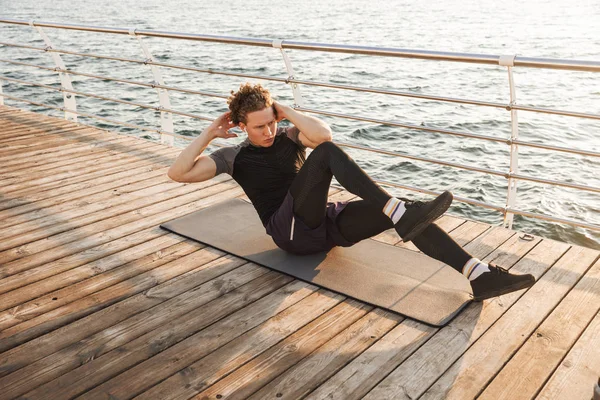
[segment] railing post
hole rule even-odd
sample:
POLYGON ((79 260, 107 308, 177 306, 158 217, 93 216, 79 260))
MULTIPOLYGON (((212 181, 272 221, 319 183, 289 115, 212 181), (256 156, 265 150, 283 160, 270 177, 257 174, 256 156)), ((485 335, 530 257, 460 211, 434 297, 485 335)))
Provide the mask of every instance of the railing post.
MULTIPOLYGON (((73 88, 70 75, 59 71, 59 75, 61 83, 61 87, 63 90, 63 97, 65 108, 65 119, 73 122, 77 122, 77 114, 67 111, 68 110, 77 111, 75 96, 73 93, 67 92, 64 90, 73 90, 73 88)), ((33 20, 29 22, 30 26, 36 29, 44 41, 46 45, 45 51, 47 52, 53 48, 53 44, 41 27, 35 25, 33 20)), ((58 71, 67 69, 60 55, 55 52, 49 52, 58 71)))
MULTIPOLYGON (((158 93, 159 98, 161 121, 161 131, 170 133, 174 133, 173 117, 171 112, 162 111, 165 109, 171 109, 169 94, 167 89, 155 87, 158 93)), ((142 41, 142 37, 136 34, 134 29, 129 29, 129 34, 137 39, 143 51, 146 58, 146 62, 156 62, 148 48, 142 41)), ((150 65, 154 80, 154 85, 165 85, 160 69, 151 63, 150 65)), ((161 133, 161 143, 173 146, 174 144, 174 137, 167 135, 161 133)))
POLYGON ((515 55, 499 56, 499 64, 507 67, 509 80, 510 92, 510 104, 507 108, 511 113, 511 129, 510 150, 510 168, 508 182, 508 187, 506 203, 504 214, 503 226, 512 230, 512 226, 514 214, 507 210, 514 207, 517 195, 517 180, 511 176, 518 172, 518 146, 513 142, 518 139, 519 135, 517 110, 512 107, 516 104, 516 93, 512 68, 514 64, 515 55))
MULTIPOLYGON (((290 58, 282 47, 282 40, 274 39, 272 45, 275 48, 279 48, 283 57, 284 62, 288 73, 288 80, 295 79, 293 67, 290 58)), ((299 86, 295 83, 286 82, 291 84, 294 100, 294 108, 299 107, 304 107, 304 102, 300 90, 299 86)))

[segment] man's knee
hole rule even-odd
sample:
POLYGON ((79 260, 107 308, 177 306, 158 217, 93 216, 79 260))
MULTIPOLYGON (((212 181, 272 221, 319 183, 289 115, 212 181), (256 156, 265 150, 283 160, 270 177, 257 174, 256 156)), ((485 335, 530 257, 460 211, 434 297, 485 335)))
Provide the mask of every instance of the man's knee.
POLYGON ((345 152, 336 144, 330 141, 325 141, 316 146, 312 153, 317 152, 317 154, 321 154, 325 155, 332 154, 338 154, 342 153, 345 154, 345 152))

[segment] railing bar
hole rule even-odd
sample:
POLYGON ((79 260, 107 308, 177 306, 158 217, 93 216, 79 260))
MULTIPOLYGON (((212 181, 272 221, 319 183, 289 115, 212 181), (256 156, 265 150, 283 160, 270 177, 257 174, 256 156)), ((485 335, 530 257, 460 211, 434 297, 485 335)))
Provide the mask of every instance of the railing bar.
POLYGON ((294 79, 288 79, 289 83, 294 83, 315 86, 357 91, 364 92, 397 96, 431 100, 446 102, 466 104, 500 108, 506 109, 508 104, 499 103, 457 98, 429 95, 423 95, 391 90, 372 88, 357 86, 337 84, 333 84, 326 82, 310 81, 294 79))
POLYGON ((42 47, 38 47, 26 45, 19 44, 6 42, 0 42, 0 45, 11 47, 24 48, 38 50, 42 51, 46 51, 46 48, 42 47))
POLYGON ((600 115, 597 114, 583 113, 571 111, 542 108, 535 107, 529 106, 525 106, 513 105, 512 108, 515 109, 525 111, 542 113, 576 117, 592 119, 600 120, 600 115))
POLYGON ((600 231, 600 225, 592 224, 587 223, 574 220, 554 217, 542 214, 534 213, 512 209, 511 207, 507 210, 512 213, 517 214, 528 217, 562 223, 569 225, 577 226, 589 229, 600 231))
MULTIPOLYGON (((28 103, 61 111, 66 111, 75 113, 82 116, 87 117, 93 118, 109 122, 116 125, 121 125, 141 130, 149 131, 174 137, 186 140, 194 140, 196 137, 191 137, 168 132, 157 129, 145 127, 120 121, 98 116, 91 114, 78 111, 69 110, 63 107, 58 107, 21 98, 5 94, 1 96, 18 101, 22 101, 28 103)), ((219 147, 223 147, 227 146, 217 143, 212 143, 211 144, 219 147)), ((93 126, 91 125, 85 125, 88 126, 93 126)), ((96 127, 98 129, 102 129, 97 127, 96 127)))
MULTIPOLYGON (((441 193, 427 189, 420 188, 408 185, 399 184, 385 180, 373 179, 373 181, 381 185, 385 185, 418 192, 432 195, 436 196, 441 193)), ((483 207, 492 209, 496 211, 503 212, 504 208, 490 204, 473 200, 458 196, 454 196, 455 200, 466 203, 483 207)))
POLYGON ((415 156, 404 153, 373 148, 365 146, 335 141, 339 146, 374 152, 375 153, 384 154, 404 158, 412 159, 425 162, 453 167, 468 170, 494 175, 507 178, 507 174, 505 173, 489 169, 481 168, 443 161, 441 160, 415 156))
MULTIPOLYGON (((405 158, 441 165, 467 170, 490 174, 508 179, 509 178, 509 174, 493 170, 469 166, 467 165, 443 161, 436 159, 425 158, 392 151, 384 150, 358 145, 342 142, 335 141, 335 143, 342 147, 348 147, 356 149, 405 158)), ((600 192, 600 188, 596 187, 553 180, 549 180, 520 174, 512 174, 510 177, 515 179, 524 180, 564 187, 568 187, 581 190, 596 192, 600 192)))
POLYGON ((42 51, 53 52, 64 54, 75 55, 83 57, 88 57, 112 60, 160 66, 177 69, 186 70, 211 74, 251 78, 274 81, 286 83, 288 80, 285 78, 270 77, 266 76, 229 72, 191 67, 165 63, 148 61, 149 60, 134 59, 110 56, 87 53, 83 53, 59 49, 49 49, 30 46, 19 45, 11 43, 0 42, 0 45, 19 47, 23 47, 42 51))
MULTIPOLYGON (((442 61, 462 62, 499 65, 500 55, 447 52, 379 47, 291 41, 285 40, 282 44, 282 48, 291 49, 344 53, 411 58, 442 61)), ((273 39, 251 38, 244 38, 236 37, 161 31, 142 29, 136 29, 135 34, 144 36, 179 39, 267 47, 272 47, 273 39)), ((514 61, 515 66, 538 68, 546 68, 600 72, 600 62, 581 60, 560 60, 517 56, 514 61)), ((44 21, 35 21, 35 25, 45 27, 74 30, 129 35, 129 29, 125 28, 105 27, 59 23, 44 21)), ((20 25, 29 25, 31 21, 11 19, 0 19, 0 23, 20 25)))
POLYGON ((517 174, 512 174, 511 177, 515 178, 513 179, 523 180, 541 183, 554 185, 556 186, 567 187, 582 190, 600 193, 600 188, 598 187, 586 186, 588 185, 575 184, 562 181, 550 180, 528 176, 517 174))
POLYGON ((384 125, 388 125, 424 131, 446 134, 490 141, 501 143, 507 143, 507 139, 498 138, 490 136, 480 135, 437 128, 429 128, 411 124, 390 121, 364 117, 330 112, 300 107, 296 107, 295 110, 301 111, 325 115, 349 119, 375 123, 384 125))
MULTIPOLYGON (((534 213, 508 208, 507 211, 512 213, 534 218, 567 224, 600 231, 600 225, 590 224, 573 220, 560 218, 534 213)), ((439 192, 414 187, 407 185, 398 184, 383 180, 378 180, 374 179, 374 181, 382 185, 385 185, 433 195, 438 195, 439 192)), ((504 207, 495 206, 490 204, 477 201, 458 196, 454 196, 454 199, 461 202, 491 209, 501 213, 504 213, 504 207)))
POLYGON ((571 149, 563 147, 538 144, 530 142, 526 142, 518 140, 514 140, 513 142, 518 145, 544 149, 548 150, 552 150, 560 152, 564 152, 581 155, 597 157, 600 157, 600 152, 587 151, 578 149, 571 149))
POLYGON ((186 93, 195 94, 226 99, 228 98, 228 96, 215 94, 213 93, 197 91, 157 84, 149 84, 141 82, 96 75, 57 68, 46 67, 28 63, 8 60, 4 59, 0 59, 0 62, 4 62, 19 65, 28 66, 51 71, 55 71, 75 75, 107 80, 136 85, 153 88, 161 88, 186 93))
POLYGON ((176 114, 207 121, 212 121, 215 119, 202 116, 196 114, 183 112, 168 108, 164 108, 123 100, 113 98, 79 91, 57 88, 48 85, 21 80, 13 78, 4 77, 1 79, 8 81, 12 81, 25 84, 42 87, 54 91, 71 93, 83 96, 91 97, 105 100, 139 107, 149 109, 156 111, 170 112, 176 114))
MULTIPOLYGON (((455 131, 437 128, 428 128, 416 125, 410 124, 364 117, 360 116, 355 116, 318 110, 298 107, 294 109, 301 111, 336 117, 362 121, 405 128, 452 135, 497 142, 500 143, 511 144, 510 140, 475 134, 471 134, 455 131)), ((537 144, 515 140, 514 139, 513 143, 520 145, 558 151, 559 152, 565 152, 582 155, 600 157, 600 153, 576 149, 570 149, 562 147, 537 144)))
POLYGON ((113 124, 125 126, 142 130, 155 132, 160 134, 161 133, 166 133, 156 129, 141 126, 120 121, 113 120, 108 118, 98 116, 78 111, 70 110, 63 107, 58 107, 47 104, 37 102, 13 96, 9 95, 3 94, 3 98, 4 97, 18 101, 21 101, 36 105, 53 109, 60 111, 65 111, 72 112, 85 117, 89 117, 98 119, 113 123, 113 124))
POLYGON ((483 101, 430 95, 424 95, 398 91, 364 87, 359 86, 336 84, 325 82, 281 78, 258 75, 229 72, 209 69, 205 69, 151 61, 110 56, 100 55, 89 53, 82 53, 59 49, 49 49, 3 42, 0 42, 0 45, 19 47, 43 51, 54 52, 65 54, 135 63, 153 65, 176 69, 219 75, 240 77, 287 83, 294 83, 312 86, 333 88, 338 89, 389 95, 453 103, 475 105, 505 109, 509 110, 511 108, 525 111, 600 120, 600 115, 596 114, 578 112, 566 110, 561 110, 542 108, 531 106, 510 105, 501 103, 483 101))

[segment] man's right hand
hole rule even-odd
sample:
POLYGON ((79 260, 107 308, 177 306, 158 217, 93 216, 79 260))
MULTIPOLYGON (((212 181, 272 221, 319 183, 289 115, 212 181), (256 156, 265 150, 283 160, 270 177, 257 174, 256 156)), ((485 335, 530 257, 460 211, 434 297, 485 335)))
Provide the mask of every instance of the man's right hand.
POLYGON ((213 138, 228 138, 237 137, 238 135, 229 131, 230 129, 236 127, 230 119, 230 112, 226 112, 213 121, 210 126, 206 128, 209 135, 213 138))

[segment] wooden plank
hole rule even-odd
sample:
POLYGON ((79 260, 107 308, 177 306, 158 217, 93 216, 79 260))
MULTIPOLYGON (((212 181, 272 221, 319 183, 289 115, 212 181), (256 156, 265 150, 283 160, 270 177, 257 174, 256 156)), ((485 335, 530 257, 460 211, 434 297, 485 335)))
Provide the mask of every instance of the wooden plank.
MULTIPOLYGON (((66 231, 92 224, 106 219, 110 216, 118 216, 173 197, 189 193, 193 187, 182 183, 173 182, 165 176, 155 180, 156 185, 145 188, 138 191, 117 196, 113 196, 107 200, 94 202, 86 205, 78 201, 79 207, 67 207, 65 211, 47 209, 47 216, 29 221, 0 230, 0 251, 4 251, 26 243, 31 243, 37 240, 50 237, 66 231)), ((128 218, 124 217, 123 223, 129 222, 128 218)))
POLYGON ((425 400, 438 399, 463 399, 476 397, 536 328, 558 304, 598 257, 598 251, 575 246, 569 250, 554 266, 539 279, 534 286, 530 289, 441 376, 434 385, 429 388, 421 398, 425 400))
POLYGON ((101 160, 93 160, 81 163, 77 166, 70 165, 57 170, 35 179, 23 179, 23 177, 14 177, 3 180, 4 193, 9 195, 14 192, 21 193, 29 188, 33 188, 37 191, 56 186, 58 184, 64 184, 71 181, 77 181, 91 179, 100 172, 119 167, 122 169, 127 165, 144 157, 156 155, 154 149, 145 144, 132 144, 127 146, 128 150, 128 156, 123 156, 123 154, 116 154, 105 157, 101 160))
MULTIPOLYGON (((98 396, 104 399, 108 397, 104 392, 110 392, 116 400, 124 388, 128 398, 135 393, 179 370, 178 366, 184 367, 261 324, 278 314, 277 318, 286 321, 308 322, 339 302, 339 297, 319 290, 314 286, 297 280, 267 295, 261 292, 261 298, 257 300, 253 290, 252 294, 254 302, 232 313, 230 308, 237 309, 239 300, 227 309, 223 307, 195 310, 191 316, 185 315, 168 326, 156 329, 58 378, 27 393, 25 397, 32 397, 42 399, 68 398, 79 395, 92 388, 83 398, 91 398, 98 396)), ((277 273, 280 283, 292 279, 277 273)))
POLYGON ((131 188, 136 186, 140 182, 147 181, 151 183, 154 178, 168 173, 166 167, 155 167, 141 166, 112 176, 108 182, 81 189, 76 189, 65 194, 44 199, 44 198, 37 199, 33 198, 27 203, 0 211, 0 220, 6 221, 19 215, 37 211, 44 216, 43 209, 72 201, 73 203, 83 202, 88 203, 93 199, 99 198, 101 199, 107 196, 119 196, 123 193, 128 193, 131 188))
MULTIPOLYGON (((82 155, 103 152, 111 150, 110 148, 105 148, 105 146, 110 146, 115 147, 120 143, 124 145, 137 139, 114 135, 106 136, 101 142, 97 142, 96 146, 87 144, 76 146, 57 146, 47 149, 41 154, 30 156, 25 155, 14 159, 11 161, 3 161, 2 164, 5 165, 6 170, 11 172, 18 171, 19 167, 23 164, 27 165, 32 163, 39 162, 43 158, 44 162, 51 163, 68 160, 82 155), (101 143, 107 143, 103 147, 101 143)), ((140 144, 149 142, 137 140, 140 144)), ((118 147, 112 151, 119 151, 118 147)))
MULTIPOLYGON (((377 308, 355 323, 302 360, 297 363, 249 397, 252 400, 258 400, 270 398, 295 399, 303 397, 314 389, 349 362, 373 344, 404 319, 399 315, 377 308)), ((284 368, 279 368, 270 373, 279 372, 284 368)))
MULTIPOLYGON (((38 325, 24 332, 29 338, 15 347, 15 335, 2 341, 3 348, 12 348, 4 353, 0 371, 4 375, 49 355, 99 331, 106 329, 143 311, 156 306, 171 297, 175 297, 208 281, 216 278, 241 265, 243 261, 229 257, 224 257, 223 253, 211 248, 205 248, 187 255, 123 282, 112 286, 49 313, 52 317, 46 319, 51 324, 61 323, 50 328, 38 325), (153 293, 163 293, 160 295, 148 296, 153 293)), ((215 284, 221 286, 218 279, 215 284)))
MULTIPOLYGON (((366 399, 385 398, 410 399, 419 397, 497 320, 524 294, 522 290, 485 301, 470 304, 453 320, 448 325, 437 332, 410 357, 383 380, 365 397, 366 399)), ((514 265, 511 270, 517 273, 531 273, 536 279, 543 275, 568 249, 567 245, 537 238, 532 241, 523 240, 508 230, 507 232, 512 237, 483 260, 493 260, 501 266, 508 267, 514 265)), ((500 230, 506 231, 501 228, 493 228, 492 232, 500 230)))
POLYGON ((78 139, 71 142, 59 141, 55 139, 41 143, 17 145, 10 146, 10 151, 0 154, 0 162, 9 164, 15 160, 41 156, 48 152, 52 152, 62 148, 75 149, 81 150, 95 144, 101 145, 103 140, 102 136, 109 136, 110 134, 106 133, 99 135, 96 130, 89 128, 71 129, 65 133, 74 133, 77 132, 77 136, 69 136, 78 139))
POLYGON ((34 115, 30 118, 24 118, 21 116, 14 114, 7 114, 3 113, 1 116, 2 124, 2 136, 7 135, 13 135, 14 131, 24 128, 28 128, 35 131, 52 129, 54 127, 60 127, 79 126, 81 125, 66 120, 54 119, 49 120, 44 118, 40 118, 34 115))
MULTIPOLYGON (((397 326, 335 374, 304 399, 359 399, 375 385, 383 371, 389 371, 399 364, 418 348, 436 329, 413 320, 407 319, 397 326)), ((285 398, 293 398, 293 396, 285 396, 285 398)), ((286 393, 282 392, 282 396, 286 393)))
POLYGON ((88 146, 94 143, 98 143, 102 140, 104 136, 108 137, 112 135, 90 128, 78 126, 68 126, 70 127, 52 128, 46 131, 46 136, 42 138, 36 137, 26 138, 20 137, 4 143, 0 145, 0 159, 5 160, 12 160, 16 158, 15 155, 19 155, 23 154, 25 156, 29 153, 34 151, 47 150, 51 152, 54 147, 59 148, 64 146, 77 145, 81 146, 84 145, 88 146))
MULTIPOLYGON (((46 207, 39 208, 26 213, 12 214, 3 220, 3 225, 4 229, 0 229, 0 237, 8 237, 23 233, 46 226, 49 214, 61 214, 68 211, 72 213, 77 209, 76 213, 80 215, 98 210, 101 204, 105 207, 124 203, 138 196, 143 192, 149 190, 154 190, 163 183, 168 182, 174 183, 167 176, 167 168, 145 173, 145 179, 135 181, 134 178, 121 182, 122 185, 118 191, 112 190, 107 190, 97 193, 85 200, 67 198, 66 201, 55 204, 50 204, 46 207), (11 231, 6 228, 12 227, 11 231)), ((73 216, 76 214, 69 214, 73 216)))
POLYGON ((54 127, 49 129, 37 128, 30 126, 21 126, 16 129, 7 131, 3 126, 0 130, 0 149, 4 149, 12 145, 18 145, 22 143, 28 143, 27 141, 35 142, 35 140, 41 142, 46 140, 52 135, 57 132, 66 132, 83 131, 84 127, 79 126, 67 125, 54 127))
POLYGON ((73 140, 65 145, 64 141, 56 140, 54 132, 50 137, 44 139, 44 149, 37 149, 42 145, 28 144, 21 145, 24 149, 28 149, 28 152, 17 152, 15 146, 10 146, 5 149, 5 154, 0 162, 12 171, 21 163, 29 163, 43 158, 47 162, 55 162, 67 158, 73 158, 81 155, 111 151, 120 153, 124 155, 134 146, 141 147, 148 147, 153 145, 157 149, 169 147, 163 145, 120 135, 109 134, 105 133, 101 137, 97 138, 86 130, 82 132, 77 131, 72 133, 73 140), (81 143, 73 142, 77 138, 81 143), (90 134, 95 139, 89 139, 90 134))
POLYGON ((115 171, 114 172, 95 179, 67 184, 44 191, 40 192, 30 191, 27 193, 23 193, 18 196, 12 195, 0 201, 0 213, 11 215, 16 215, 18 210, 14 209, 18 207, 23 207, 27 210, 36 209, 36 204, 44 200, 59 202, 66 198, 75 199, 96 193, 102 190, 96 188, 106 188, 107 184, 112 184, 112 189, 116 186, 120 186, 120 180, 138 174, 164 168, 166 166, 160 165, 162 161, 173 160, 176 150, 169 151, 158 152, 158 155, 129 164, 127 170, 115 171))
MULTIPOLYGON (((196 286, 176 296, 181 290, 176 284, 164 285, 155 292, 160 296, 152 301, 163 300, 160 304, 137 314, 95 334, 58 351, 5 377, 0 379, 7 392, 7 397, 20 395, 70 371, 121 346, 130 342, 148 332, 161 327, 171 325, 183 328, 183 324, 173 325, 178 318, 187 313, 205 309, 209 314, 218 307, 241 307, 241 303, 247 303, 249 299, 244 300, 243 296, 258 298, 287 280, 255 265, 249 264, 236 268, 242 261, 222 259, 213 263, 211 276, 222 274, 208 281, 205 277, 200 277, 198 272, 188 275, 188 279, 195 279, 196 286)), ((187 282, 185 286, 191 286, 187 282)))
MULTIPOLYGON (((74 255, 74 260, 85 258, 87 262, 101 257, 89 259, 89 253, 94 253, 93 250, 86 251, 92 248, 161 224, 177 217, 208 206, 214 203, 241 193, 241 189, 229 182, 219 184, 208 187, 203 190, 149 206, 131 213, 138 217, 131 218, 129 223, 120 225, 119 220, 123 215, 118 216, 60 234, 48 239, 35 242, 22 246, 14 251, 10 250, 1 255, 14 253, 13 260, 0 267, 0 294, 10 291, 71 268, 71 264, 59 259, 74 255)), ((114 252, 103 253, 102 256, 114 253, 114 252)))
POLYGON ((594 386, 598 381, 600 374, 600 313, 598 313, 587 328, 547 383, 543 388, 536 399, 543 400, 589 400, 593 395, 594 386))
POLYGON ((4 170, 7 174, 15 178, 21 177, 31 171, 41 172, 51 170, 64 171, 67 166, 72 166, 93 159, 101 161, 105 158, 119 154, 129 158, 129 154, 120 153, 116 145, 125 146, 129 148, 144 149, 161 149, 164 147, 157 147, 152 143, 144 142, 131 138, 116 138, 110 141, 114 148, 106 148, 98 146, 86 149, 82 152, 72 152, 59 150, 50 154, 46 154, 42 157, 37 157, 32 159, 26 158, 22 158, 20 164, 16 164, 11 167, 5 167, 4 170), (136 140, 138 143, 131 143, 136 140))
POLYGON ((171 254, 175 254, 179 257, 189 252, 197 250, 202 245, 193 245, 187 242, 180 243, 182 239, 173 234, 166 234, 158 237, 109 256, 49 277, 35 283, 31 289, 47 294, 28 302, 11 301, 15 306, 0 312, 0 337, 5 337, 6 329, 51 310, 62 306, 104 288, 142 273, 168 261, 171 254), (57 290, 57 286, 62 288, 57 290))
MULTIPOLYGON (((215 194, 220 190, 230 190, 238 187, 232 179, 220 178, 203 182, 197 185, 187 185, 179 186, 175 184, 173 189, 152 197, 148 206, 148 199, 136 199, 131 202, 115 207, 115 211, 124 210, 119 214, 113 214, 110 208, 104 213, 100 212, 100 217, 108 217, 90 224, 85 223, 86 216, 71 220, 67 212, 62 218, 63 223, 71 229, 66 231, 61 226, 61 220, 55 219, 56 228, 50 228, 42 229, 42 232, 32 232, 16 237, 4 240, 0 248, 0 261, 3 265, 0 269, 0 277, 5 277, 39 264, 31 263, 26 266, 24 262, 15 267, 13 260, 21 259, 30 254, 35 258, 36 254, 74 241, 79 241, 98 232, 106 231, 135 222, 142 216, 148 216, 165 211, 170 207, 180 206, 189 202, 198 200, 199 195, 206 197, 215 194), (52 235, 52 229, 64 232, 52 235), (44 238, 44 231, 48 233, 44 238), (43 237, 40 241, 40 233, 43 237), (198 191, 202 188, 207 190, 198 191), (79 219, 84 222, 78 223, 79 219)), ((0 288, 0 293, 4 292, 0 288)))
POLYGON ((41 141, 45 139, 53 132, 63 129, 67 130, 74 127, 72 124, 66 123, 50 129, 41 127, 37 127, 34 125, 13 125, 13 128, 9 129, 4 125, 0 130, 0 147, 14 143, 19 141, 37 138, 37 140, 41 141))
MULTIPOLYGON (((590 322, 600 309, 600 261, 593 266, 561 302, 552 313, 530 337, 527 341, 504 367, 478 398, 491 400, 510 399, 533 399, 590 322)), ((577 260, 578 264, 583 260, 577 260)), ((570 266, 568 270, 572 273, 570 266)))
MULTIPOLYGON (((137 262, 143 270, 138 274, 130 276, 124 280, 118 281, 127 271, 118 270, 106 278, 102 276, 81 283, 83 293, 79 294, 70 286, 48 294, 40 298, 40 305, 36 310, 26 309, 31 313, 24 318, 21 312, 18 316, 21 322, 4 330, 0 334, 0 350, 5 350, 47 333, 52 330, 99 310, 125 298, 136 294, 158 283, 154 274, 158 274, 159 278, 164 277, 159 267, 170 262, 174 259, 181 258, 198 249, 198 246, 183 242, 177 245, 161 250, 149 256, 154 258, 147 264, 145 259, 141 259, 137 262), (61 303, 54 307, 55 302, 61 303)), ((31 305, 36 306, 35 299, 31 305)))
POLYGON ((170 155, 174 153, 171 151, 152 151, 145 156, 140 158, 139 160, 131 161, 125 164, 122 162, 117 165, 112 164, 103 170, 98 170, 85 174, 79 174, 55 183, 47 184, 42 187, 24 187, 19 190, 11 190, 10 194, 6 194, 7 200, 0 202, 0 209, 5 209, 14 206, 9 200, 19 197, 28 197, 45 191, 47 196, 60 194, 64 193, 65 187, 78 183, 85 184, 92 184, 103 179, 110 179, 110 175, 120 173, 126 168, 133 168, 144 165, 152 165, 161 164, 165 166, 172 164, 173 159, 170 155))
MULTIPOLYGON (((69 165, 75 165, 81 162, 91 159, 103 160, 106 157, 118 154, 118 150, 105 149, 101 148, 91 148, 82 153, 78 152, 73 155, 65 154, 59 151, 55 153, 51 158, 47 156, 35 158, 30 160, 24 159, 20 164, 16 164, 11 167, 5 167, 3 176, 19 177, 27 174, 28 171, 34 171, 42 173, 46 173, 54 168, 65 167, 69 165)), ((160 147, 156 147, 149 143, 144 147, 148 148, 163 149, 160 147)))
MULTIPOLYGON (((352 361, 313 392, 305 398, 310 399, 360 399, 367 393, 380 381, 411 355, 439 329, 415 321, 407 319, 400 324, 363 353, 352 361)), ((501 251, 503 247, 496 248, 510 238, 513 233, 500 228, 495 228, 484 235, 479 235, 479 230, 468 230, 464 223, 450 233, 451 237, 459 243, 468 243, 465 249, 475 256, 483 259, 494 250, 501 251)), ((465 313, 473 310, 473 306, 468 306, 457 318, 465 313)))
MULTIPOLYGON (((185 376, 192 387, 185 391, 186 396, 198 393, 197 398, 208 398, 225 397, 231 399, 246 399, 259 388, 277 376, 279 372, 292 366, 372 310, 372 306, 353 300, 345 300, 314 320, 299 329, 285 326, 282 321, 274 321, 272 328, 265 326, 261 329, 242 336, 208 356, 200 363, 195 363, 186 370, 196 372, 185 376), (200 393, 203 387, 209 387, 200 393)), ((159 397, 157 392, 147 392, 140 398, 151 399, 157 398, 166 399, 173 399, 182 397, 184 385, 177 383, 171 386, 175 392, 163 389, 159 397)))

